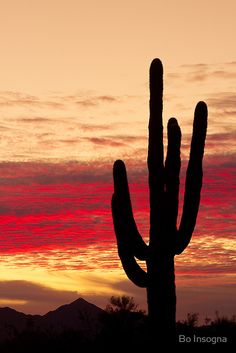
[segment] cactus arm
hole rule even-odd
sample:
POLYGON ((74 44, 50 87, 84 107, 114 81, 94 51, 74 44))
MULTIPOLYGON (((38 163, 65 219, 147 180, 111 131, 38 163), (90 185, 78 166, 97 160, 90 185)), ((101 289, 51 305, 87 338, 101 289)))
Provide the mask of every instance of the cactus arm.
POLYGON ((123 268, 128 278, 137 286, 142 288, 146 288, 147 286, 147 273, 143 270, 140 267, 137 263, 134 257, 128 256, 127 257, 123 255, 123 256, 120 257, 123 268))
POLYGON ((149 177, 150 203, 150 245, 156 247, 158 241, 157 234, 161 234, 163 219, 163 209, 161 206, 164 200, 164 176, 163 153, 163 125, 162 120, 163 98, 163 69, 161 61, 158 59, 154 59, 151 64, 150 69, 150 101, 149 136, 147 165, 148 163, 149 177))
POLYGON ((133 283, 140 287, 147 287, 147 275, 145 271, 141 269, 141 268, 137 263, 134 256, 132 247, 132 243, 129 239, 129 226, 128 228, 123 215, 124 215, 122 211, 123 206, 120 202, 119 196, 115 192, 112 197, 112 211, 114 227, 117 240, 118 254, 121 260, 122 265, 127 276, 133 283))
POLYGON ((187 169, 186 175, 185 190, 183 211, 177 238, 176 250, 176 254, 182 253, 189 243, 196 223, 196 220, 200 202, 200 195, 202 184, 202 178, 203 174, 202 167, 202 161, 203 157, 207 126, 207 105, 203 102, 199 102, 196 107, 194 117, 193 130, 190 153, 190 157, 187 169))
MULTIPOLYGON (((167 128, 168 130, 168 143, 167 154, 165 162, 165 193, 166 223, 166 231, 169 236, 176 237, 177 227, 178 205, 179 189, 179 185, 180 181, 179 178, 181 162, 180 157, 181 131, 177 121, 175 118, 169 119, 167 128)), ((169 244, 173 244, 175 240, 167 238, 169 244)), ((172 251, 174 250, 172 246, 172 251)))
POLYGON ((146 260, 148 251, 148 247, 142 238, 137 228, 133 215, 126 170, 124 162, 118 159, 114 164, 113 170, 114 184, 114 195, 113 206, 112 211, 114 226, 118 244, 123 247, 127 247, 130 249, 130 253, 136 257, 141 260, 146 260))

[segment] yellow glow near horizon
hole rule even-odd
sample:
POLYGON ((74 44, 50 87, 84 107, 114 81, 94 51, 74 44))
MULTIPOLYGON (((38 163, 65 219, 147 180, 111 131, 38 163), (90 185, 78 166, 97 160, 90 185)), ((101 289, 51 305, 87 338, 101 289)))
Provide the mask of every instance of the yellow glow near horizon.
POLYGON ((0 306, 9 306, 20 305, 24 305, 28 302, 26 300, 22 300, 6 299, 0 299, 0 306))

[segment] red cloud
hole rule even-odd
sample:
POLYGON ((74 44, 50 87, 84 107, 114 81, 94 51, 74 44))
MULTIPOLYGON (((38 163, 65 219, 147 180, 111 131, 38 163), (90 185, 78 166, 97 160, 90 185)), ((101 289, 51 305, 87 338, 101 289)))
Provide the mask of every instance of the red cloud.
MULTIPOLYGON (((8 254, 16 256, 14 261, 20 266, 29 261, 37 266, 48 266, 49 259, 53 257, 53 269, 74 268, 117 268, 119 264, 110 208, 110 202, 113 189, 112 164, 98 165, 80 165, 76 163, 57 164, 27 163, 6 163, 1 165, 0 202, 0 250, 6 261, 8 254)), ((217 264, 227 264, 234 270, 233 256, 234 252, 231 241, 235 234, 235 169, 233 160, 228 156, 226 160, 211 157, 205 160, 203 191, 197 225, 190 247, 193 269, 201 268, 201 263, 209 257, 209 251, 213 251, 217 264), (209 247, 204 246, 209 243, 209 247)), ((149 229, 149 201, 146 169, 146 165, 139 165, 135 168, 132 161, 128 161, 128 166, 130 189, 135 218, 139 229, 143 237, 147 241, 149 229)), ((181 217, 181 206, 183 195, 184 176, 181 181, 180 209, 179 213, 181 217)))

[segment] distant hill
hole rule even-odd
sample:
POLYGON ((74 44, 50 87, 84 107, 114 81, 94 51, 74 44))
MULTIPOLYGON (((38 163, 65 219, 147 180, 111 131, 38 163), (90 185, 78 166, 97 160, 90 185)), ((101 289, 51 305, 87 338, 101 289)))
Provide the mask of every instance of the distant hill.
POLYGON ((4 307, 6 308, 0 308, 0 340, 4 340, 8 338, 10 339, 11 338, 15 336, 17 332, 19 332, 23 330, 28 327, 27 326, 28 320, 32 317, 31 315, 27 315, 23 313, 17 311, 8 307, 4 307))
POLYGON ((44 315, 27 315, 17 311, 8 307, 0 308, 0 340, 12 339, 16 334, 25 330, 36 330, 34 329, 51 330, 54 332, 60 332, 71 329, 81 331, 88 336, 91 337, 98 333, 102 327, 101 318, 103 312, 105 311, 95 305, 88 302, 82 298, 78 298, 78 299, 69 304, 61 306, 55 310, 51 311, 44 315))
POLYGON ((97 333, 101 327, 101 315, 105 311, 93 304, 88 302, 81 297, 73 302, 62 306, 53 311, 49 312, 41 318, 41 325, 45 327, 52 327, 57 330, 74 329, 79 329, 83 331, 89 332, 93 334, 97 333))

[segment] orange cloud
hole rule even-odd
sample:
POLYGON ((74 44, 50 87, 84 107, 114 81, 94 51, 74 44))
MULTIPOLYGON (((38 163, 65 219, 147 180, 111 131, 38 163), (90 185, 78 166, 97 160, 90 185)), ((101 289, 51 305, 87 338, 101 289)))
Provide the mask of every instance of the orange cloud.
POLYGON ((14 106, 32 106, 40 108, 47 108, 60 109, 64 108, 64 104, 62 102, 58 102, 51 100, 43 100, 36 96, 25 94, 20 92, 8 91, 1 91, 0 94, 0 106, 9 106, 7 107, 14 106))
POLYGON ((192 64, 185 64, 180 66, 180 70, 183 70, 184 72, 180 74, 181 73, 175 75, 174 73, 170 74, 171 75, 166 77, 175 78, 179 78, 179 79, 184 75, 186 80, 192 82, 199 82, 204 81, 210 79, 221 79, 234 80, 236 77, 236 62, 224 62, 226 63, 213 64, 215 65, 202 63, 192 64))

